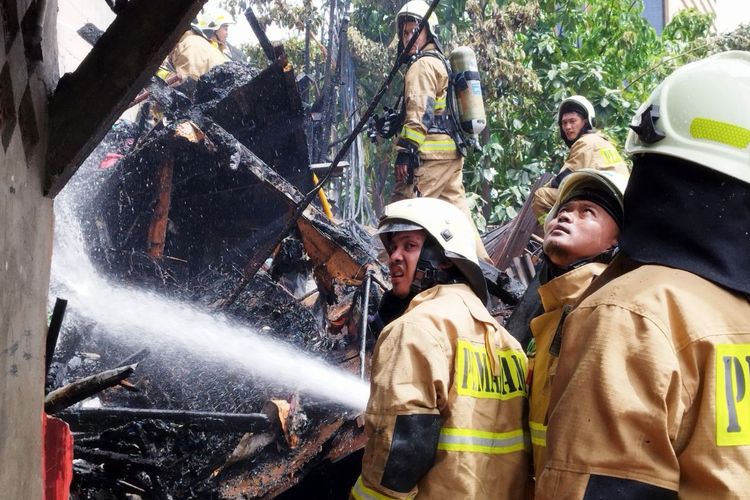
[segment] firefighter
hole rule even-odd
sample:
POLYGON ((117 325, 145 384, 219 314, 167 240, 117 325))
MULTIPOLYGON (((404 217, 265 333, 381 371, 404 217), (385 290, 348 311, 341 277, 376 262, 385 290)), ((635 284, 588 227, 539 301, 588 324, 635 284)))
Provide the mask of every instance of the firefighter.
POLYGON ((558 352, 553 340, 568 311, 596 277, 600 275, 617 252, 620 229, 623 221, 623 194, 628 178, 612 172, 583 169, 573 173, 561 183, 559 198, 548 215, 543 243, 544 261, 538 291, 544 312, 532 320, 530 326, 533 338, 527 349, 529 360, 529 424, 533 454, 535 475, 538 477, 543 469, 546 449, 547 412, 549 399, 550 379, 556 368, 558 352))
POLYGON ((662 82, 636 113, 624 149, 633 156, 633 169, 625 195, 621 251, 566 320, 561 335, 561 354, 552 384, 547 439, 547 462, 537 487, 538 498, 744 498, 750 490, 750 365, 750 116, 750 52, 730 51, 680 67, 662 82))
POLYGON ((229 26, 235 24, 235 20, 230 13, 221 8, 205 8, 193 22, 190 30, 185 32, 162 66, 157 74, 164 79, 167 80, 171 74, 176 73, 184 80, 188 78, 197 80, 204 74, 214 67, 229 61, 227 39, 229 26))
POLYGON ((365 416, 365 430, 368 440, 363 456, 362 472, 351 492, 354 499, 421 498, 522 498, 528 483, 528 457, 526 439, 523 429, 526 398, 526 357, 517 341, 498 324, 485 307, 488 296, 486 284, 477 260, 472 229, 464 214, 450 203, 432 198, 416 198, 387 205, 378 232, 388 252, 393 294, 401 298, 413 296, 405 312, 386 326, 377 341, 372 363, 371 392, 365 416))
POLYGON ((546 185, 535 192, 532 207, 537 217, 543 221, 547 213, 554 204, 558 195, 558 188, 562 180, 572 172, 584 168, 592 168, 598 170, 613 171, 627 176, 629 172, 627 166, 617 150, 607 138, 594 128, 595 111, 593 106, 588 99, 579 95, 575 95, 563 100, 559 108, 557 117, 561 137, 570 150, 567 158, 558 174, 546 185))
MULTIPOLYGON (((436 35, 438 20, 433 13, 407 56, 411 58, 404 78, 403 109, 403 122, 396 145, 397 153, 394 169, 396 182, 392 201, 417 197, 430 197, 442 199, 457 206, 474 225, 466 199, 462 178, 463 158, 452 136, 453 132, 446 105, 449 79, 449 70, 436 35)), ((404 57, 403 51, 429 8, 423 0, 411 0, 402 7, 396 17, 397 31, 399 39, 398 50, 399 57, 404 57)), ((475 228, 475 235, 478 257, 486 262, 491 262, 475 228)))

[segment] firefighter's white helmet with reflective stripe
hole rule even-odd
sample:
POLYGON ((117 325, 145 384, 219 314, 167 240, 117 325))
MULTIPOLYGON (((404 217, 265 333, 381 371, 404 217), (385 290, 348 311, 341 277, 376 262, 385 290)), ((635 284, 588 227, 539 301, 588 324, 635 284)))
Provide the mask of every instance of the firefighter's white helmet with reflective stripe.
POLYGON ((474 230, 466 215, 452 204, 440 199, 422 197, 397 201, 387 205, 380 221, 378 233, 387 248, 388 233, 422 229, 426 231, 442 249, 445 255, 465 277, 469 285, 484 304, 489 299, 486 282, 478 262, 474 230))
POLYGON ((660 154, 684 159, 718 171, 750 184, 750 51, 728 51, 686 65, 676 70, 657 87, 635 114, 625 146, 626 152, 633 155, 646 154, 660 154))
POLYGON ((622 215, 624 204, 624 194, 628 180, 628 176, 616 172, 591 169, 587 168, 572 172, 562 182, 560 186, 557 200, 546 217, 545 225, 555 218, 561 206, 573 199, 585 193, 594 191, 605 197, 611 202, 611 206, 617 206, 622 215))
POLYGON ((202 30, 209 30, 216 31, 223 25, 233 25, 237 23, 234 18, 226 9, 215 7, 217 8, 204 8, 197 17, 195 26, 202 30))
POLYGON ((563 100, 558 109, 558 125, 561 123, 563 114, 570 112, 576 112, 584 114, 589 123, 593 128, 596 115, 594 107, 590 101, 586 97, 579 95, 573 95, 563 100))
MULTIPOLYGON (((429 5, 422 0, 411 0, 403 5, 397 14, 396 19, 397 29, 399 29, 403 18, 415 18, 418 22, 422 20, 429 9, 429 5)), ((431 34, 435 35, 439 24, 437 16, 433 11, 427 21, 427 26, 431 34)), ((400 36, 399 32, 396 36, 400 36)))

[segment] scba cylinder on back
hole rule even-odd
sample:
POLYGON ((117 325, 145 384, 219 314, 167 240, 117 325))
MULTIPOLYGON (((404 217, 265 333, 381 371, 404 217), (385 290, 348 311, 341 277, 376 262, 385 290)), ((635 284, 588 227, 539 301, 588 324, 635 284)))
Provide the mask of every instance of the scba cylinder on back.
POLYGON ((469 47, 462 46, 457 48, 450 53, 449 60, 453 76, 459 122, 462 129, 466 134, 477 135, 483 131, 486 125, 486 116, 483 101, 478 65, 474 51, 469 47))

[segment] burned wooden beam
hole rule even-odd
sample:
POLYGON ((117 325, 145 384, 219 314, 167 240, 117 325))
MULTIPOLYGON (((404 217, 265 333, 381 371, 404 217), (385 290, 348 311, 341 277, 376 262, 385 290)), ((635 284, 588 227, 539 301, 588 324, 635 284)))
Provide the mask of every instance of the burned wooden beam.
POLYGON ((67 385, 49 393, 45 399, 45 411, 49 414, 55 414, 74 404, 90 397, 107 388, 118 384, 133 373, 137 365, 133 364, 95 374, 67 385))
POLYGON ((49 374, 49 369, 53 358, 58 339, 59 334, 67 305, 67 300, 63 299, 57 298, 55 304, 47 333, 46 344, 45 369, 45 374, 49 374))
POLYGON ((154 460, 143 458, 122 453, 96 449, 91 449, 80 446, 74 446, 74 457, 77 459, 83 459, 93 463, 111 463, 119 465, 126 465, 136 466, 145 470, 156 471, 159 469, 159 463, 154 460))
POLYGON ((174 159, 168 158, 162 164, 158 171, 156 186, 156 200, 148 233, 148 254, 152 257, 157 259, 163 256, 166 237, 171 199, 172 182, 174 167, 174 159))
POLYGON ((131 0, 101 37, 75 72, 64 76, 60 81, 50 103, 50 133, 47 160, 47 178, 45 184, 45 196, 53 197, 59 192, 125 109, 147 83, 204 3, 199 0, 131 0), (102 75, 107 76, 103 85, 102 75))
POLYGON ((189 425, 200 430, 215 432, 244 432, 259 431, 267 429, 272 425, 267 415, 260 413, 241 414, 175 410, 122 408, 118 407, 104 408, 85 408, 64 412, 56 415, 68 423, 73 431, 80 432, 100 430, 125 424, 129 422, 148 419, 162 420, 184 425, 189 425))
POLYGON ((270 460, 255 464, 252 469, 227 473, 220 480, 219 492, 220 498, 273 498, 297 483, 303 478, 305 470, 304 466, 316 457, 320 452, 325 443, 335 436, 344 423, 342 418, 329 423, 322 423, 317 427, 308 432, 303 441, 296 449, 292 450, 281 460, 270 460))
POLYGON ((532 209, 533 193, 553 176, 547 173, 542 175, 532 187, 529 196, 518 214, 507 226, 499 230, 497 239, 492 233, 483 239, 495 266, 499 269, 506 269, 511 263, 513 258, 521 255, 538 224, 532 209))

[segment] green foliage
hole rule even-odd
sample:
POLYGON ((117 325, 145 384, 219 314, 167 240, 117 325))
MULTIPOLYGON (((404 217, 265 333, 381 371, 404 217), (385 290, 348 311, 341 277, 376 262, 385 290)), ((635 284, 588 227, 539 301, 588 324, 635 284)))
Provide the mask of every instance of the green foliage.
MULTIPOLYGON (((713 19, 690 8, 677 14, 659 36, 642 16, 643 0, 441 0, 437 13, 441 23, 438 34, 447 52, 459 45, 470 45, 478 56, 489 126, 482 137, 483 149, 468 156, 465 165, 464 181, 470 203, 492 223, 502 223, 512 218, 527 198, 530 187, 543 172, 557 172, 569 151, 560 138, 556 118, 557 106, 564 97, 581 93, 596 105, 597 125, 619 147, 623 146, 632 113, 658 83, 676 67, 719 50, 750 47, 750 26, 724 37, 710 37, 709 32, 713 19)), ((372 98, 394 61, 394 20, 403 0, 351 0, 351 21, 348 36, 358 79, 358 105, 362 109, 372 98)), ((314 7, 311 0, 304 0, 303 6, 289 7, 285 0, 265 0, 252 5, 268 23, 272 18, 277 24, 300 31, 306 21, 319 33, 327 29, 327 6, 314 7)), ((366 146, 372 200, 377 208, 390 195, 392 152, 390 144, 370 145, 366 146)), ((293 62, 299 66, 304 58, 304 44, 291 39, 286 46, 293 62)), ((392 104, 401 90, 402 82, 396 78, 382 104, 392 104)), ((237 5, 244 0, 226 0, 237 5)))

